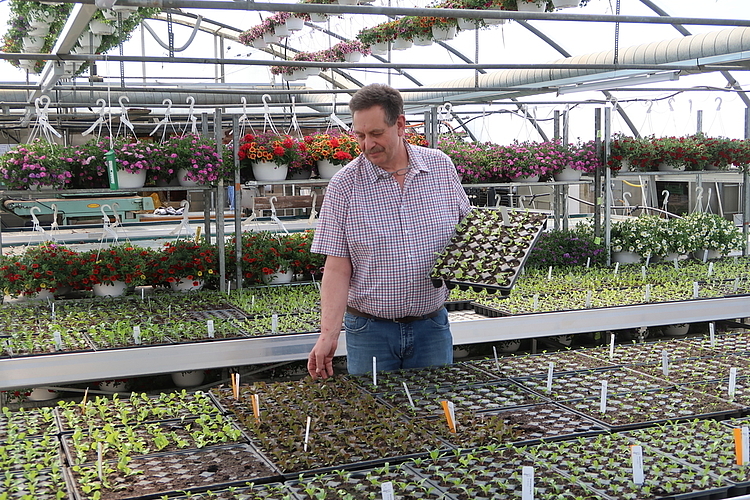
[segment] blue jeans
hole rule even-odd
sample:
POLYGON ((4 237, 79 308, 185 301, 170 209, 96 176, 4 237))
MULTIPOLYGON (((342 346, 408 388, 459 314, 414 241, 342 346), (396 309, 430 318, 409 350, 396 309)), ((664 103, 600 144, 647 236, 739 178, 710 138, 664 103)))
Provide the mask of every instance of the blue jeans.
POLYGON ((365 318, 346 313, 344 319, 347 353, 347 366, 349 374, 363 374, 372 372, 372 357, 377 358, 377 371, 389 371, 408 368, 419 368, 437 365, 446 365, 452 363, 453 354, 452 337, 446 309, 442 308, 436 317, 405 323, 398 323, 390 321, 365 318))

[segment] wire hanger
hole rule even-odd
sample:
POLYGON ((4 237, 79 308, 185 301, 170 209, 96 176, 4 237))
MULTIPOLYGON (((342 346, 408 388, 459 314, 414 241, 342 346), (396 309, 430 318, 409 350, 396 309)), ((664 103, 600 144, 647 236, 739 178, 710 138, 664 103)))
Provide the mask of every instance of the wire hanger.
POLYGON ((186 135, 188 126, 190 126, 190 130, 192 135, 198 135, 197 124, 197 116, 195 116, 194 108, 195 100, 194 96, 187 96, 186 103, 190 104, 187 119, 185 126, 182 132, 182 135, 186 135))
POLYGON ((181 200, 181 206, 183 209, 182 218, 180 224, 169 233, 171 235, 176 235, 178 240, 184 231, 185 234, 185 238, 190 239, 194 237, 195 233, 194 229, 190 226, 189 221, 189 211, 190 203, 186 200, 181 200))
POLYGON ((276 213, 276 209, 274 205, 274 201, 278 201, 276 196, 269 197, 269 201, 271 208, 271 220, 275 222, 284 232, 284 233, 289 234, 289 232, 286 228, 281 220, 277 217, 276 213))
POLYGON ((329 116, 329 121, 327 127, 326 132, 330 131, 334 127, 338 127, 343 130, 348 132, 351 128, 336 115, 336 109, 337 105, 336 100, 336 94, 334 94, 332 101, 332 110, 329 116))
POLYGON ((163 126, 161 139, 163 142, 166 137, 167 131, 168 126, 171 126, 174 133, 177 134, 177 131, 174 126, 172 122, 170 117, 171 113, 172 101, 169 99, 163 99, 162 104, 167 106, 162 120, 158 122, 156 126, 149 135, 152 136, 157 132, 157 130, 163 126))
POLYGON ((97 139, 101 138, 101 132, 102 126, 108 121, 105 117, 106 111, 106 101, 103 98, 97 99, 96 104, 100 106, 98 114, 100 114, 96 120, 88 129, 81 133, 82 137, 92 133, 96 128, 97 132, 97 139))
POLYGON ((102 214, 103 227, 103 231, 102 236, 99 242, 99 250, 101 250, 104 241, 108 239, 112 239, 114 244, 118 241, 119 237, 117 233, 113 228, 110 221, 109 217, 105 211, 105 207, 111 209, 112 211, 112 207, 108 204, 102 204, 100 207, 100 211, 102 214))
POLYGON ((35 212, 39 212, 41 210, 39 206, 32 206, 29 211, 32 219, 32 232, 29 239, 29 245, 35 235, 39 235, 42 241, 46 240, 45 234, 45 230, 41 226, 35 212))
POLYGON ((36 114, 36 121, 32 129, 28 142, 34 142, 32 141, 42 134, 48 143, 53 143, 52 135, 61 138, 61 134, 49 123, 48 114, 48 109, 51 102, 50 98, 44 94, 43 96, 36 98, 34 102, 36 114))
MULTIPOLYGON (((135 133, 133 125, 129 119, 128 114, 128 110, 127 106, 122 102, 125 101, 129 103, 129 98, 126 96, 120 96, 118 100, 120 107, 120 123, 118 127, 117 134, 118 137, 121 136, 123 125, 127 128, 125 129, 130 131, 137 142, 137 137, 135 133)), ((128 132, 123 132, 126 134, 128 132)))
POLYGON ((311 195, 312 197, 312 201, 310 215, 307 221, 308 226, 309 225, 314 225, 317 215, 316 204, 317 198, 317 194, 314 190, 311 195))
POLYGON ((263 130, 265 133, 267 125, 273 133, 278 135, 279 133, 273 122, 271 118, 270 111, 269 103, 271 100, 271 96, 268 94, 263 94, 262 98, 264 109, 264 125, 263 130))

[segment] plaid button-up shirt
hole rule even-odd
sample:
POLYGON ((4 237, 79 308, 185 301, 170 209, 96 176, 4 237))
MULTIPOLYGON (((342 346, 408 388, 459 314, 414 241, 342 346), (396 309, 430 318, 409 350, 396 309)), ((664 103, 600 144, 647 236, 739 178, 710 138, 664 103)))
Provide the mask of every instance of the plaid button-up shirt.
POLYGON ((406 175, 403 190, 392 176, 360 155, 335 175, 328 185, 312 247, 313 252, 338 257, 350 258, 353 267, 347 305, 371 315, 389 319, 427 314, 438 309, 448 296, 447 288, 434 288, 428 275, 437 255, 448 242, 456 226, 471 208, 451 160, 440 151, 407 144, 410 169, 406 175))

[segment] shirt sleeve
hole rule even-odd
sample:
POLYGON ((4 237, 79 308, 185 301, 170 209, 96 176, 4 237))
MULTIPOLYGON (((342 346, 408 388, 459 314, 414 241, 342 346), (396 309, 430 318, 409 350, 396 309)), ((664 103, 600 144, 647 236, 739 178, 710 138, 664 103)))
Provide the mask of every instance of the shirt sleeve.
POLYGON ((341 179, 341 175, 329 182, 321 208, 321 211, 311 248, 311 252, 336 257, 350 258, 350 255, 346 238, 345 223, 349 197, 346 193, 347 183, 341 179))

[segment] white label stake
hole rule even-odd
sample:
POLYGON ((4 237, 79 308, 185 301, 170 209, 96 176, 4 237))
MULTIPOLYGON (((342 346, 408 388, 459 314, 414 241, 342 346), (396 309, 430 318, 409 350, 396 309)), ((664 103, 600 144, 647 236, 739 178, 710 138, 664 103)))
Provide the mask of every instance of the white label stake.
POLYGON ((139 345, 141 344, 141 331, 140 326, 136 325, 137 326, 133 326, 133 332, 132 330, 134 344, 139 345))
POLYGON ((144 300, 145 298, 145 288, 141 288, 141 300, 144 300))
POLYGON ((733 287, 733 291, 736 293, 738 290, 739 278, 735 278, 734 281, 733 287))
POLYGON ((402 384, 409 402, 411 408, 416 409, 414 402, 407 385, 406 382, 402 381, 402 384))
POLYGON ((103 442, 97 442, 97 473, 100 480, 103 480, 103 466, 102 468, 103 460, 103 442))
POLYGON ((614 271, 614 275, 616 276, 618 274, 619 270, 619 262, 616 262, 615 264, 614 271))
POLYGON ((373 356, 372 361, 372 383, 374 387, 377 387, 377 360, 375 356, 373 356))
POLYGON ((662 350, 662 372, 665 377, 670 375, 669 374, 669 354, 667 350, 662 350))
POLYGON ((553 375, 554 371, 554 364, 553 362, 549 362, 548 369, 547 381, 546 390, 547 392, 551 392, 552 388, 553 375))
POLYGON ((693 298, 696 299, 699 297, 699 286, 698 282, 693 282, 693 298))
POLYGON ((587 269, 591 268, 590 267, 591 258, 589 257, 587 257, 586 268, 587 269))
POLYGON ((382 500, 393 500, 395 499, 394 495, 394 491, 392 482, 388 481, 388 482, 381 483, 381 492, 382 500))
POLYGON ((642 279, 646 280, 646 268, 645 266, 641 266, 641 273, 642 279))
POLYGON ((644 302, 650 302, 651 294, 651 284, 647 284, 645 285, 644 302))
POLYGON ((552 271, 553 267, 551 266, 549 266, 547 279, 550 280, 552 279, 552 271))
POLYGON ((710 346, 711 348, 715 348, 716 346, 715 331, 715 323, 710 321, 709 326, 709 336, 710 346))
POLYGON ((55 330, 53 333, 54 342, 55 350, 59 351, 63 349, 62 342, 61 334, 59 330, 55 330))
POLYGON ((743 464, 747 464, 750 459, 750 434, 748 430, 748 426, 741 426, 742 444, 742 450, 741 448, 743 464))
POLYGON ((539 294, 534 294, 533 299, 533 311, 537 311, 539 308, 539 294))
POLYGON ((708 277, 712 276, 713 272, 713 262, 711 262, 708 267, 707 274, 708 277))
POLYGON ((731 400, 735 394, 736 389, 737 367, 731 367, 729 373, 728 392, 728 396, 731 400))
POLYGON ((610 337, 609 356, 610 360, 614 359, 615 339, 615 334, 611 332, 610 337))
POLYGON ((642 446, 638 445, 632 445, 631 448, 631 455, 633 475, 633 482, 637 485, 643 485, 645 481, 643 463, 643 451, 642 446))
POLYGON ((51 303, 51 320, 54 321, 56 320, 55 303, 51 303))
POLYGON ((496 347, 493 344, 493 353, 495 362, 495 366, 497 371, 500 371, 499 359, 498 358, 496 347))
POLYGON ((522 500, 534 500, 534 471, 533 467, 529 466, 522 466, 522 500))
POLYGON ((311 417, 307 415, 306 423, 306 427, 304 440, 303 451, 307 451, 309 439, 310 426, 311 422, 311 417))
POLYGON ((679 269, 679 265, 678 260, 676 257, 673 261, 674 269, 677 270, 679 269))
POLYGON ((586 295, 585 306, 587 309, 591 308, 592 298, 593 292, 592 290, 588 290, 586 295))
POLYGON ((606 413, 607 405, 607 380, 602 380, 601 383, 600 406, 600 413, 606 413))
POLYGON ((272 334, 276 334, 278 331, 278 314, 274 313, 271 318, 271 330, 272 334))
POLYGON ((214 338, 215 336, 215 331, 214 320, 207 320, 207 332, 208 338, 214 338))

